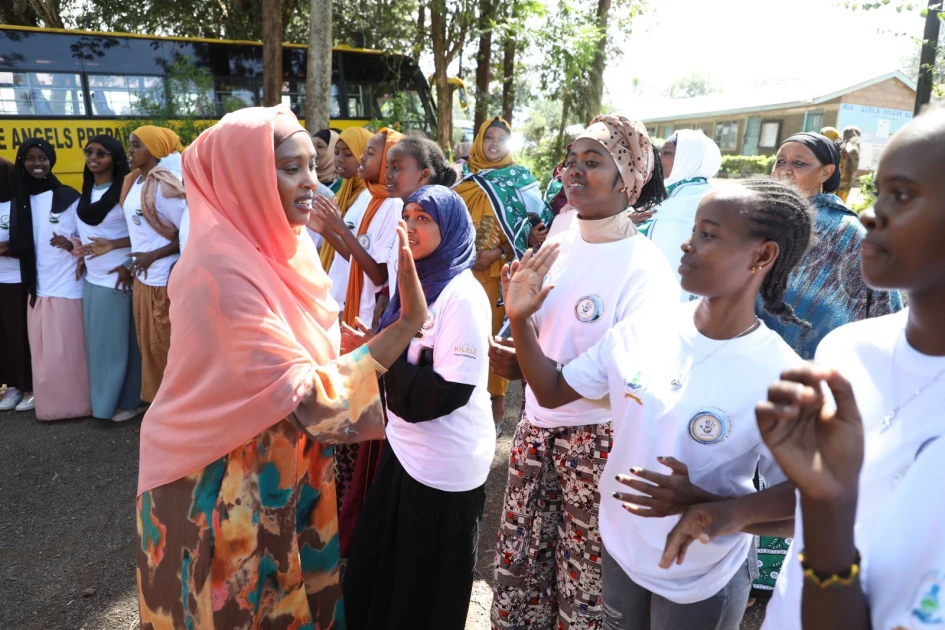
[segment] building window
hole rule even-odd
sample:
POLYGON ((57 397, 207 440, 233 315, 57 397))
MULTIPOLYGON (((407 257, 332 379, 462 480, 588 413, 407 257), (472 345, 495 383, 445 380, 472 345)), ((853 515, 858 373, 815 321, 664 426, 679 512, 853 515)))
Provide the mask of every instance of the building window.
POLYGON ((766 149, 772 149, 777 148, 781 129, 782 121, 762 121, 759 142, 759 148, 766 149))
POLYGON ((670 124, 662 126, 661 134, 660 134, 663 139, 667 139, 672 136, 675 131, 674 126, 675 125, 670 124))
POLYGON ((732 120, 717 123, 715 130, 715 142, 722 151, 731 151, 737 149, 737 142, 739 127, 739 120, 732 120))
POLYGON ((824 119, 824 111, 810 111, 805 113, 805 121, 803 131, 806 132, 810 132, 819 133, 823 127, 824 119))

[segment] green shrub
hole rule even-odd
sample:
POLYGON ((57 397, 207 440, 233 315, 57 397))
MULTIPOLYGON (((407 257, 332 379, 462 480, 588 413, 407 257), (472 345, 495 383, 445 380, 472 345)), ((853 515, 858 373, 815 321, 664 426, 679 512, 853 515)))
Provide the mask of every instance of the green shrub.
POLYGON ((776 156, 760 156, 727 155, 722 157, 722 163, 720 172, 729 176, 740 177, 747 177, 752 175, 765 174, 770 174, 774 165, 776 156))
POLYGON ((852 210, 858 213, 871 207, 876 202, 875 193, 875 184, 874 180, 875 172, 869 172, 858 179, 861 198, 859 202, 851 206, 852 210))

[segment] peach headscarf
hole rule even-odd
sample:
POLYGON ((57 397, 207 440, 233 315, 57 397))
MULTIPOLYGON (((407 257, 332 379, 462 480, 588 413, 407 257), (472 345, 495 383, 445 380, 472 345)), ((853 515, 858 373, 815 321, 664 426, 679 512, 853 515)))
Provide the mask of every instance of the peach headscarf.
POLYGON ((205 132, 183 154, 183 172, 188 194, 192 242, 176 265, 169 284, 171 341, 168 363, 160 390, 142 424, 138 494, 193 473, 239 447, 295 410, 307 392, 315 367, 336 359, 339 346, 338 307, 330 295, 330 280, 317 262, 313 241, 287 222, 277 188, 274 152, 276 134, 283 138, 302 128, 287 106, 245 109, 229 114, 205 132))

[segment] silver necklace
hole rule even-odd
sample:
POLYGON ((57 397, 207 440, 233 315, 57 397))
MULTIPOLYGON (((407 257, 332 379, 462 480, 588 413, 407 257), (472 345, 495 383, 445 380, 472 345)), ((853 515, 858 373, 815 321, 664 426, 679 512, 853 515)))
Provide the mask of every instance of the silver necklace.
MULTIPOLYGON (((896 406, 882 417, 880 425, 880 433, 884 432, 890 428, 894 420, 897 418, 899 411, 909 404, 921 394, 929 387, 937 382, 945 373, 945 368, 921 387, 913 392, 906 400, 896 406)), ((895 359, 899 344, 898 337, 894 347, 891 364, 892 368, 893 396, 894 401, 899 398, 898 391, 898 380, 895 367, 895 359)))
POLYGON ((685 375, 681 372, 674 378, 670 382, 671 389, 675 391, 680 389, 683 384, 683 378, 694 370, 697 366, 706 361, 732 341, 742 337, 750 333, 760 324, 760 320, 756 317, 752 324, 748 328, 731 338, 730 338, 720 345, 710 353, 689 367, 685 375))

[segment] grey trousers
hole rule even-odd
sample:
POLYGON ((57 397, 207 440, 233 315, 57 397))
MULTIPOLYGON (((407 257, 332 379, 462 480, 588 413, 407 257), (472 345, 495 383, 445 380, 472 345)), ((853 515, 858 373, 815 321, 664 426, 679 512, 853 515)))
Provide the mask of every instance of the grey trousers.
POLYGON ((600 564, 602 569, 603 630, 738 630, 749 596, 752 580, 747 562, 724 588, 708 599, 690 604, 678 604, 653 593, 634 583, 604 547, 600 564))

